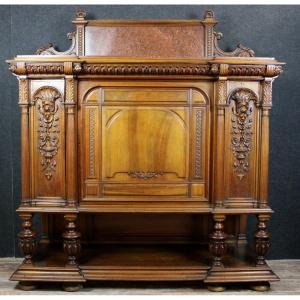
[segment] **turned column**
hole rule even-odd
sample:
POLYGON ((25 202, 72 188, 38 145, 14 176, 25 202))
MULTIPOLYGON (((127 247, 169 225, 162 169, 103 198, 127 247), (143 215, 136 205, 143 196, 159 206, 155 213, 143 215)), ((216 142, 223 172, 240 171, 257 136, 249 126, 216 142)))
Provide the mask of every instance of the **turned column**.
MULTIPOLYGON (((216 114, 215 124, 216 128, 216 133, 214 137, 215 141, 215 161, 214 176, 214 191, 215 207, 222 207, 224 204, 225 195, 224 193, 225 189, 224 185, 225 169, 224 170, 225 162, 225 115, 228 104, 227 103, 227 77, 219 76, 218 80, 215 84, 216 100, 215 114, 216 114)), ((220 74, 226 73, 227 65, 220 64, 221 67, 215 66, 215 70, 219 68, 220 74)))
MULTIPOLYGON (((64 106, 65 104, 66 122, 66 186, 66 190, 67 206, 76 206, 78 198, 78 187, 77 180, 78 170, 77 163, 78 159, 77 154, 77 128, 76 124, 77 118, 77 108, 76 104, 77 94, 77 81, 72 75, 65 75, 65 99, 64 106)), ((73 66, 72 62, 64 62, 64 70, 66 74, 71 74, 73 66)))
POLYGON ((22 164, 21 173, 21 179, 22 183, 21 190, 21 203, 24 207, 30 205, 30 165, 29 152, 30 154, 29 148, 30 140, 29 135, 30 137, 29 113, 29 94, 28 81, 27 76, 23 75, 18 76, 19 84, 19 105, 21 113, 21 166, 22 164))
POLYGON ((265 256, 267 253, 270 247, 270 236, 267 230, 267 222, 270 218, 270 216, 268 215, 261 214, 257 215, 257 228, 254 235, 255 248, 256 256, 256 264, 257 266, 264 265, 266 264, 265 260, 265 256))
POLYGON ((222 257, 226 252, 227 248, 226 241, 226 235, 224 231, 224 227, 225 215, 215 215, 213 216, 214 222, 214 230, 210 237, 209 250, 212 255, 213 255, 213 259, 212 266, 215 267, 221 267, 223 266, 222 261, 222 257))
POLYGON ((77 218, 77 214, 66 214, 65 213, 64 218, 66 220, 66 224, 65 231, 63 234, 63 247, 64 251, 67 256, 67 265, 73 266, 77 265, 77 261, 76 260, 79 254, 81 249, 80 238, 81 234, 77 231, 76 224, 75 222, 77 218))
POLYGON ((35 241, 36 233, 33 231, 32 226, 32 220, 33 214, 31 213, 19 213, 19 215, 22 221, 22 229, 20 233, 18 234, 19 242, 19 246, 25 258, 24 263, 27 264, 32 264, 32 260, 36 247, 36 239, 35 241))
POLYGON ((269 122, 270 112, 272 105, 272 86, 273 78, 266 78, 261 84, 262 91, 261 112, 261 123, 260 154, 259 172, 260 172, 259 178, 260 182, 259 197, 259 207, 263 208, 268 206, 268 188, 269 180, 268 182, 269 174, 269 122))

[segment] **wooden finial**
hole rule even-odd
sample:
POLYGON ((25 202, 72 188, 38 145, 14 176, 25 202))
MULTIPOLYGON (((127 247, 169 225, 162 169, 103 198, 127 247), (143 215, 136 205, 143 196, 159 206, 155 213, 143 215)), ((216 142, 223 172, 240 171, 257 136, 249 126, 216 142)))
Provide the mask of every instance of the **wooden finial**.
POLYGON ((80 20, 84 20, 86 16, 86 12, 85 10, 81 8, 82 9, 78 9, 76 13, 76 17, 77 21, 78 19, 80 20))
POLYGON ((204 19, 214 19, 214 12, 211 10, 206 10, 204 14, 204 19))

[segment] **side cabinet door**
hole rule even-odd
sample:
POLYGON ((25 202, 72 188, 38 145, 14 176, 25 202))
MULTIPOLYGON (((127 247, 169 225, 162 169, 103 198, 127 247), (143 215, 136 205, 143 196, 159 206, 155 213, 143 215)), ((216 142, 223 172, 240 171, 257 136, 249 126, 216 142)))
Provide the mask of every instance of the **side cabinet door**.
POLYGON ((31 143, 30 148, 31 175, 30 173, 31 183, 31 190, 32 202, 38 204, 58 205, 65 203, 65 118, 63 102, 64 102, 64 80, 32 80, 30 83, 30 139, 31 143))
POLYGON ((259 186, 258 182, 260 154, 260 115, 261 111, 259 107, 260 102, 259 97, 260 91, 258 82, 246 83, 228 82, 228 105, 225 111, 225 136, 224 140, 225 150, 224 171, 225 183, 224 189, 225 197, 225 205, 228 207, 256 207, 257 203, 259 186))

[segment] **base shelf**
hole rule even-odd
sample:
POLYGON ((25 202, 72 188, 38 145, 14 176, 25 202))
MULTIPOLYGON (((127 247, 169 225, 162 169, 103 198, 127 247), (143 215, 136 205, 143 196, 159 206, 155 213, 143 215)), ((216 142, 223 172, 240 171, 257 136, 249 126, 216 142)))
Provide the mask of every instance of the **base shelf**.
POLYGON ((89 280, 109 280, 132 281, 202 281, 209 283, 254 282, 275 281, 279 279, 267 265, 256 267, 254 258, 248 247, 241 246, 237 248, 230 247, 229 252, 223 259, 224 267, 220 268, 211 268, 211 257, 208 251, 207 245, 161 245, 157 246, 145 245, 111 245, 83 246, 82 256, 78 259, 79 267, 65 267, 66 259, 61 247, 49 247, 41 245, 32 265, 21 264, 17 271, 12 275, 11 280, 22 281, 30 281, 83 282, 89 280))

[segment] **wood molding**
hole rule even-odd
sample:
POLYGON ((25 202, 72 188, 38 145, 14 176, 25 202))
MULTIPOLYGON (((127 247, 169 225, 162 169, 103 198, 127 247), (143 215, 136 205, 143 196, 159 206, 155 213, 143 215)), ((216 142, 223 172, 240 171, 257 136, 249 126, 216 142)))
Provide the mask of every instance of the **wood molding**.
MULTIPOLYGON (((73 70, 71 74, 78 75, 91 75, 114 76, 130 76, 134 75, 139 76, 207 76, 216 77, 220 75, 223 76, 248 76, 275 77, 281 74, 283 70, 281 64, 273 68, 272 72, 268 70, 268 65, 247 65, 243 64, 239 65, 235 64, 229 64, 227 70, 220 69, 222 65, 215 62, 213 63, 201 64, 197 63, 179 64, 172 64, 130 63, 123 64, 99 63, 93 63, 77 62, 73 64, 73 70)), ((63 63, 45 63, 41 62, 37 63, 24 63, 24 68, 19 68, 14 62, 10 62, 10 71, 17 75, 26 74, 28 75, 49 74, 57 75, 55 74, 68 75, 68 71, 66 72, 63 63)))

